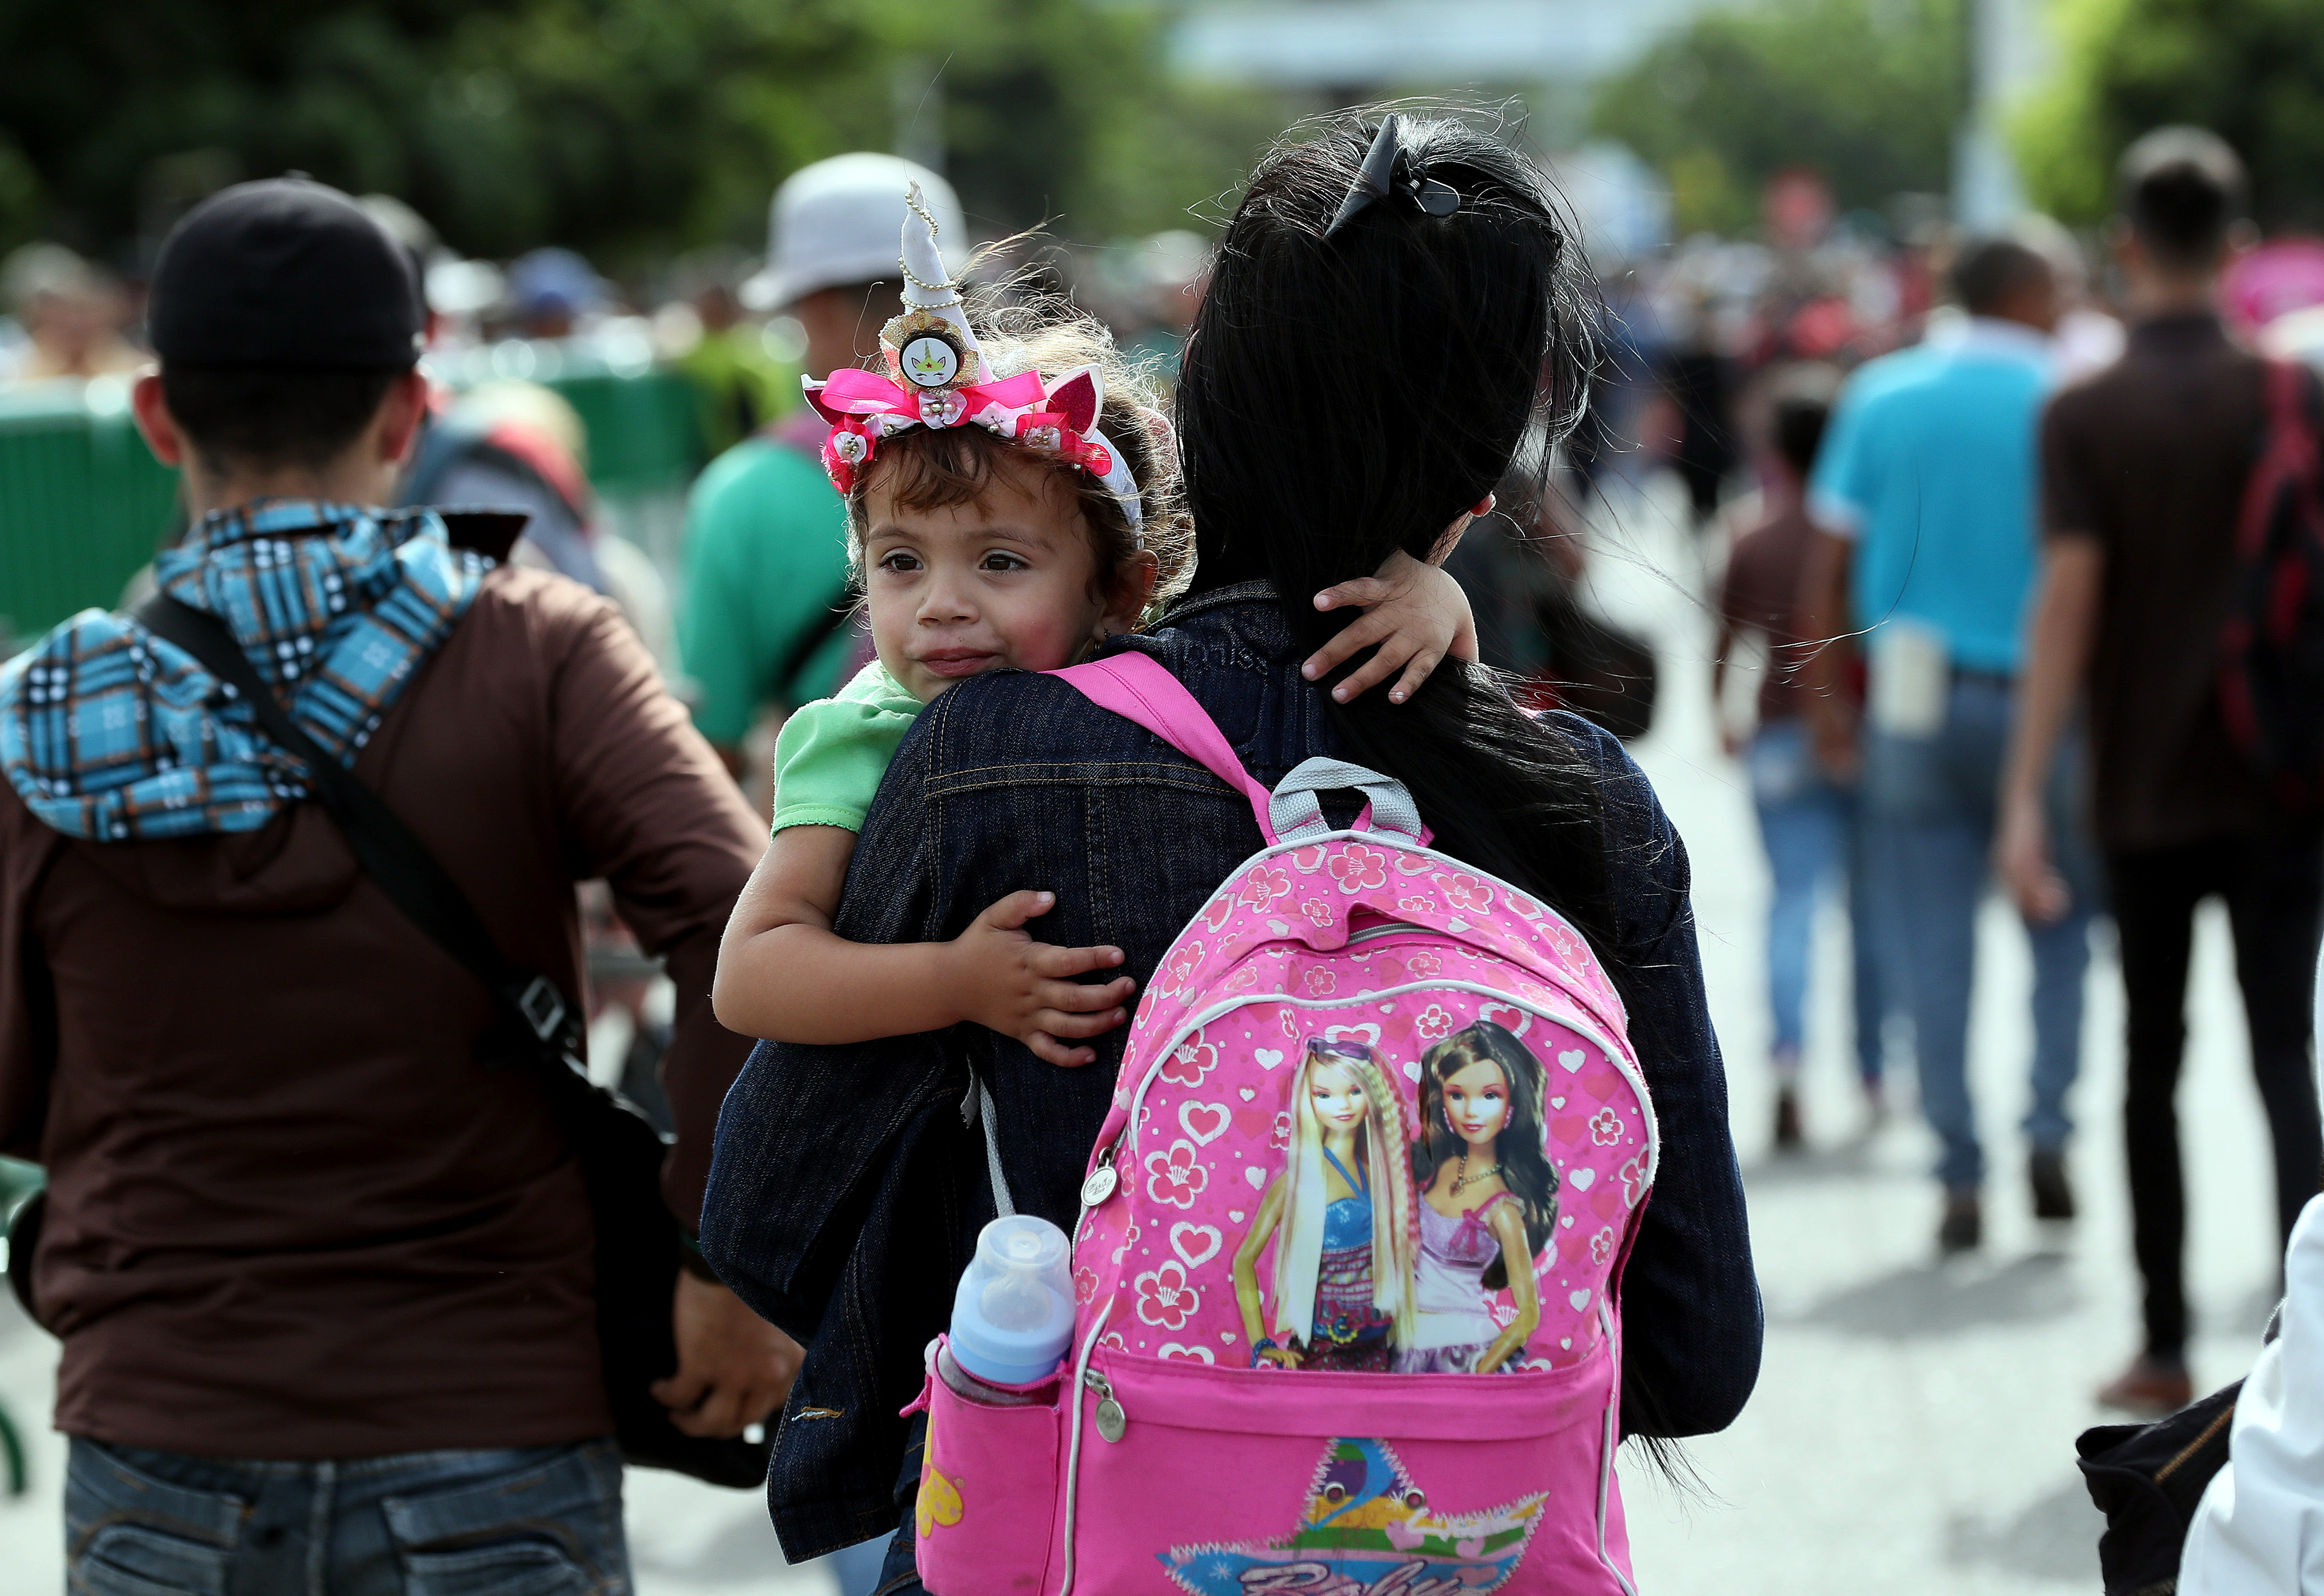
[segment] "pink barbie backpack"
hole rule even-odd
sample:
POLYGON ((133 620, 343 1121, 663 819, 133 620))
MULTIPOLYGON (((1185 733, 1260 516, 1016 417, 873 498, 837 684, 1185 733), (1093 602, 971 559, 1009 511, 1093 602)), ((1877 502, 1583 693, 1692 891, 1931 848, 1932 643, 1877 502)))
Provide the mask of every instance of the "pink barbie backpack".
MULTIPOLYGON (((1249 796, 1267 841, 1178 936, 1145 991, 1084 1184, 1073 1253, 1074 1338, 1061 1370, 993 1404, 968 1399, 933 1374, 922 1397, 931 1419, 917 1510, 918 1570, 935 1596, 1480 1596, 1492 1591, 1634 1594, 1615 1462, 1620 1370, 1619 1272, 1655 1170, 1656 1129, 1619 1000, 1581 935, 1547 905, 1435 851, 1399 783, 1341 761, 1310 759, 1271 792, 1248 776, 1218 728, 1164 667, 1129 653, 1057 673, 1097 704, 1136 720, 1249 796), (1315 794, 1360 790, 1370 803, 1351 830, 1331 830, 1315 794)), ((983 1116, 1001 1211, 1009 1213, 988 1098, 983 1116)))

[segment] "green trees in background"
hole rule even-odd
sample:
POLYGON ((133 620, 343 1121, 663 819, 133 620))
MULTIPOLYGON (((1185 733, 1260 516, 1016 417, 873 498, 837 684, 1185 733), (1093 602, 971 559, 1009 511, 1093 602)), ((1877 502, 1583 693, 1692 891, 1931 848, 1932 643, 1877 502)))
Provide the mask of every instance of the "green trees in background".
POLYGON ((0 250, 44 234, 131 263, 187 202, 223 182, 297 168, 355 191, 384 190, 406 198, 463 252, 504 255, 549 241, 582 248, 615 270, 704 243, 758 244, 773 185, 806 161, 894 143, 899 98, 940 72, 947 169, 977 223, 998 231, 1055 217, 1060 231, 1082 238, 1185 224, 1185 208, 1235 183, 1259 143, 1286 115, 1266 97, 1180 89, 1161 70, 1160 18, 1138 7, 1068 0, 39 0, 0 9, 0 250))
POLYGON ((1659 44, 1635 66, 1600 87, 1592 111, 1593 130, 1628 143, 1670 181, 1677 230, 1744 231, 1757 220, 1759 187, 1772 173, 1792 165, 1813 168, 1830 182, 1842 208, 1877 208, 1899 191, 1943 192, 1948 186, 1951 143, 1966 99, 1962 0, 1786 0, 1776 5, 1708 13, 1659 44))
POLYGON ((2324 13, 2314 0, 2062 0, 2055 17, 2061 48, 2060 70, 2016 117, 2017 152, 2034 202, 2072 222, 2096 221, 2109 208, 2112 169, 2122 150, 2141 134, 2166 124, 2195 124, 2218 133, 2238 150, 2251 168, 2255 217, 2268 227, 2324 227, 2324 13))

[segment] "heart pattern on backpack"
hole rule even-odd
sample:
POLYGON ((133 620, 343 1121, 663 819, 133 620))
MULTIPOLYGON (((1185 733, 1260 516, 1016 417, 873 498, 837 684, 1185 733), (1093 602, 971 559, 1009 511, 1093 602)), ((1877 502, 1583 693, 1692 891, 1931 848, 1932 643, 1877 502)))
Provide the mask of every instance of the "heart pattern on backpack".
POLYGON ((1170 1226, 1168 1237, 1173 1250, 1189 1269, 1198 1268, 1217 1255, 1222 1244, 1222 1233, 1215 1226, 1180 1222, 1170 1226), (1198 1242, 1199 1246, 1189 1246, 1189 1241, 1198 1242))

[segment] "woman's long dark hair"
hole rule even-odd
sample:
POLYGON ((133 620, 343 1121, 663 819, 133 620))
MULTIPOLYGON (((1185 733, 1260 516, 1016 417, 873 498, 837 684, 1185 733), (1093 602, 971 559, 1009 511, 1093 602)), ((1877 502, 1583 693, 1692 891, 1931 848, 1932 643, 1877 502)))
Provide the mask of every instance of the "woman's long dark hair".
MULTIPOLYGON (((1425 1193, 1440 1167, 1461 1157, 1467 1145, 1452 1128, 1443 1101, 1444 1080, 1477 1063, 1490 1063, 1499 1069, 1508 1092, 1509 1113, 1496 1144, 1502 1183, 1520 1201, 1530 1254, 1537 1256, 1554 1229, 1558 1208, 1559 1178, 1544 1152, 1544 1070, 1539 1061, 1515 1034, 1495 1022, 1480 1020, 1447 1038, 1424 1055, 1421 1087, 1422 1129, 1413 1149, 1415 1190, 1425 1193)), ((1506 1259, 1498 1255, 1481 1278, 1486 1290, 1499 1290, 1509 1284, 1506 1259)))
MULTIPOLYGON (((1258 577, 1272 579, 1300 656, 1322 645, 1353 613, 1314 611, 1312 595, 1333 583, 1372 573, 1394 549, 1425 559, 1449 523, 1495 489, 1528 438, 1533 455, 1570 423, 1589 368, 1590 291, 1579 244, 1538 170, 1511 147, 1457 120, 1399 116, 1410 172, 1451 186, 1461 198, 1454 215, 1432 217, 1399 192, 1373 203, 1329 239, 1324 236, 1379 128, 1378 116, 1351 114, 1264 158, 1226 231, 1183 364, 1176 399, 1187 494, 1197 532, 1197 590, 1258 577)), ((1444 851, 1522 886, 1563 910, 1613 964, 1612 914, 1596 772, 1564 740, 1527 718, 1489 670, 1447 660, 1406 705, 1393 705, 1379 688, 1332 711, 1342 756, 1402 780, 1444 851)))

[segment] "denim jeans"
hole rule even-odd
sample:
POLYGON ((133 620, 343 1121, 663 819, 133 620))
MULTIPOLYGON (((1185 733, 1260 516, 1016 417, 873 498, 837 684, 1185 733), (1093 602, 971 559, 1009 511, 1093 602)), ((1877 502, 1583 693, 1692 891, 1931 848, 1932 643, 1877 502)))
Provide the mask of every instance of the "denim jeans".
POLYGON ((828 1553, 808 1564, 829 1573, 837 1589, 837 1596, 875 1596, 888 1581, 887 1568, 892 1537, 881 1537, 828 1553))
POLYGON ((886 1538, 881 1576, 873 1596, 927 1596, 916 1567, 916 1503, 918 1485, 926 1444, 927 1416, 924 1413, 915 1416, 907 1433, 907 1444, 897 1490, 901 1522, 893 1535, 886 1538))
POLYGON ((1836 873, 1845 876, 1849 912, 1856 1053, 1861 1078, 1877 1084, 1882 1071, 1882 1036, 1886 1008, 1881 928, 1875 916, 1878 897, 1870 884, 1877 852, 1865 846, 1856 795, 1827 780, 1817 764, 1804 722, 1795 719, 1765 723, 1754 736, 1747 758, 1757 815, 1774 885, 1767 917, 1766 959, 1774 1051, 1779 1069, 1795 1068, 1802 1050, 1814 918, 1823 886, 1836 873))
MULTIPOLYGON (((1875 729, 1865 753, 1864 802, 1890 844, 1892 869, 1886 881, 1904 962, 1901 983, 1912 1016, 1923 1113, 1944 1143, 1937 1174, 1949 1189, 1974 1188, 1985 1170, 1967 1075, 1967 1047, 1978 914, 1987 889, 2012 699, 2010 684, 2001 678, 1957 676, 1949 691, 1944 724, 1930 738, 1910 738, 1875 729)), ((2034 1149, 2060 1149, 2071 1132, 2064 1100, 2079 1072, 2089 925, 2097 907, 2098 872, 2070 795, 2079 773, 2079 748, 2070 748, 2052 772, 2049 818, 2054 855, 2071 889, 2072 907, 2058 923, 2026 926, 2034 962, 2032 1104, 2023 1125, 2034 1149)))
POLYGON ((622 1516, 622 1462, 611 1441, 521 1449, 440 1451, 346 1461, 301 1462, 226 1459, 112 1446, 77 1436, 71 1439, 65 1500, 69 1596, 626 1596, 631 1583, 622 1516))

